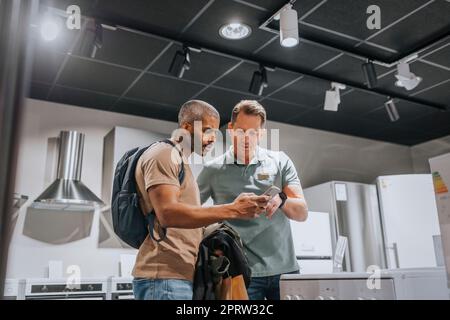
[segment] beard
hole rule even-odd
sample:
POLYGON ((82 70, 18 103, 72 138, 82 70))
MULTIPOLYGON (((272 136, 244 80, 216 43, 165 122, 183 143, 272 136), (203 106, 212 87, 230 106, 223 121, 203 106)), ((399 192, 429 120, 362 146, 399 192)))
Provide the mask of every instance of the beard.
POLYGON ((209 144, 205 144, 203 145, 202 154, 203 156, 210 152, 211 151, 213 147, 213 143, 207 143, 209 144))
POLYGON ((213 144, 209 143, 204 144, 202 140, 197 138, 196 138, 194 134, 191 134, 191 141, 193 142, 191 146, 191 151, 196 153, 199 155, 203 156, 211 149, 212 145, 213 144))

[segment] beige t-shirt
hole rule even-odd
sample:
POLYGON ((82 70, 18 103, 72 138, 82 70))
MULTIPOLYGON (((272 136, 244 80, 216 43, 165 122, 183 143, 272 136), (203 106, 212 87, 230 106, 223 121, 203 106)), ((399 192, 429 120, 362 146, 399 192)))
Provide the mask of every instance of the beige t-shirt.
MULTIPOLYGON (((193 281, 195 266, 199 245, 202 239, 202 228, 189 229, 167 228, 167 238, 158 243, 148 235, 139 250, 132 276, 139 278, 162 279, 180 279, 193 281)), ((136 179, 142 212, 148 213, 152 211, 152 206, 147 191, 150 187, 163 184, 179 186, 180 190, 180 202, 192 205, 200 205, 199 189, 189 166, 185 163, 184 168, 185 174, 183 182, 180 186, 178 178, 181 164, 181 157, 178 149, 166 143, 159 142, 144 152, 137 164, 136 173, 136 179)), ((161 237, 158 233, 158 226, 155 226, 154 236, 161 237)))

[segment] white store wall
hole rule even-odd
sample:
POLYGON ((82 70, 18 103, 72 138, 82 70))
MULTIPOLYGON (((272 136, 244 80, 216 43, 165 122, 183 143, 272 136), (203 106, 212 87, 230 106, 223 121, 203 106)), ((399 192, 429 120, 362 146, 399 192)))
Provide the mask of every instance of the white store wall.
POLYGON ((64 270, 70 265, 80 265, 82 277, 95 277, 113 275, 118 275, 120 253, 135 253, 130 249, 97 249, 99 212, 95 213, 91 236, 81 240, 63 245, 54 245, 41 242, 27 237, 21 234, 26 214, 26 208, 47 186, 44 182, 49 179, 45 175, 48 141, 49 137, 58 137, 60 130, 78 130, 86 135, 85 139, 82 175, 82 181, 97 195, 101 194, 102 165, 103 155, 103 137, 115 126, 121 126, 147 130, 169 135, 177 127, 175 123, 83 108, 60 105, 31 99, 26 101, 19 151, 15 192, 27 195, 29 199, 20 212, 11 244, 9 255, 7 278, 46 277, 48 273, 48 260, 62 260, 64 270))
MULTIPOLYGON (((177 127, 175 123, 115 113, 58 104, 29 99, 26 103, 19 153, 16 183, 16 192, 29 196, 29 200, 21 210, 11 244, 7 276, 11 278, 42 277, 47 276, 48 260, 62 260, 65 268, 72 264, 80 265, 83 277, 91 277, 117 275, 119 255, 136 251, 124 249, 97 249, 98 225, 98 212, 89 238, 63 245, 52 245, 40 242, 22 235, 22 228, 27 206, 46 188, 46 163, 48 143, 49 138, 58 136, 60 130, 78 130, 86 134, 82 175, 82 181, 97 195, 101 195, 103 137, 115 126, 120 126, 146 130, 169 135, 177 127)), ((378 175, 409 173, 414 171, 411 148, 398 145, 294 126, 268 121, 268 129, 275 128, 280 129, 280 150, 284 151, 291 157, 299 172, 304 186, 309 186, 333 179, 358 181, 371 183, 378 175)))
POLYGON ((268 129, 275 128, 280 129, 280 149, 290 156, 297 168, 304 188, 332 180, 354 181, 365 183, 372 183, 376 177, 381 175, 411 173, 413 169, 409 147, 400 145, 366 139, 302 127, 272 122, 268 122, 268 129))

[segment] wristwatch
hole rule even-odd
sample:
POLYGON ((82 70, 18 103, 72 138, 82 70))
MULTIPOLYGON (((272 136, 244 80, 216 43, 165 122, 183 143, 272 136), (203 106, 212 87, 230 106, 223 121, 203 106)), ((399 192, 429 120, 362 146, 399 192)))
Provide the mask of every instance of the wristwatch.
POLYGON ((287 199, 287 196, 286 195, 283 191, 279 193, 279 197, 281 198, 282 202, 279 207, 280 208, 282 208, 284 205, 287 199))

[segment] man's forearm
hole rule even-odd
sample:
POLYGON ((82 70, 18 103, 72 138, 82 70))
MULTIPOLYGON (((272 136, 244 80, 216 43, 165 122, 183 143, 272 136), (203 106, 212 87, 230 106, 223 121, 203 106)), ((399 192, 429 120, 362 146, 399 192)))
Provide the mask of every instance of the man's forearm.
POLYGON ((288 218, 297 221, 305 221, 307 218, 308 214, 308 210, 307 205, 305 200, 301 198, 288 198, 282 208, 282 210, 288 218))
POLYGON ((162 227, 182 228, 189 229, 198 228, 229 219, 235 219, 238 215, 231 204, 218 205, 209 207, 194 206, 180 203, 175 204, 169 204, 165 206, 158 212, 156 214, 162 227))

